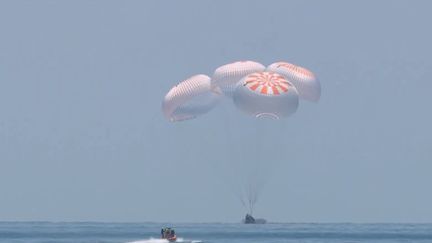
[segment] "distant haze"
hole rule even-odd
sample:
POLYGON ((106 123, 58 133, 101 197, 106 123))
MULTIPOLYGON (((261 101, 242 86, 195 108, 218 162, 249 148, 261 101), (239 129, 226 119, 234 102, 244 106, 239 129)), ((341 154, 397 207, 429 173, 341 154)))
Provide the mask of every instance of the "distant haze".
POLYGON ((257 168, 266 179, 254 215, 275 222, 432 222, 432 128, 432 114, 431 3, 427 1, 205 1, 28 1, 2 0, 0 4, 0 220, 210 222, 239 222, 246 212, 235 195, 230 178, 244 168, 257 168), (322 95, 319 104, 301 101, 298 112, 289 118, 273 122, 256 120, 240 112, 227 100, 209 114, 190 121, 170 123, 162 116, 161 103, 163 96, 176 83, 197 73, 211 75, 218 66, 234 61, 248 59, 267 64, 283 60, 307 67, 317 75, 322 85, 322 95))

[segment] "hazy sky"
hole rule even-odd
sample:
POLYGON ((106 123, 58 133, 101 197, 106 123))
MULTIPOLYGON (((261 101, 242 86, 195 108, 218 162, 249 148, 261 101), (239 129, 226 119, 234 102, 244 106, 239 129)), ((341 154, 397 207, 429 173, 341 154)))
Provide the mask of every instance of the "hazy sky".
POLYGON ((263 171, 258 177, 266 181, 255 214, 271 221, 300 222, 432 222, 432 114, 431 3, 427 1, 132 1, 0 1, 0 220, 117 221, 238 222, 246 212, 233 193, 233 175, 241 175, 245 167, 263 171), (206 116, 182 123, 168 123, 160 110, 163 96, 176 83, 196 73, 212 74, 215 68, 226 63, 249 58, 267 65, 282 59, 304 66, 315 72, 322 84, 322 97, 318 104, 301 101, 299 110, 290 118, 272 122, 255 120, 239 112, 227 101, 206 116))

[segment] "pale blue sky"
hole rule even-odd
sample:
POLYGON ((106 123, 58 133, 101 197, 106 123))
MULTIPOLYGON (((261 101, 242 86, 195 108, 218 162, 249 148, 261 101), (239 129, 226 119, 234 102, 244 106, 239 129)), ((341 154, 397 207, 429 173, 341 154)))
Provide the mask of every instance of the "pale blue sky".
POLYGON ((432 175, 431 52, 432 35, 430 29, 432 4, 427 1, 158 1, 2 1, 0 5, 0 220, 119 221, 238 222, 245 212, 233 193, 229 177, 245 165, 261 170, 266 183, 256 210, 257 216, 280 222, 432 222, 432 175), (179 81, 197 73, 212 74, 215 68, 227 62, 250 59, 267 65, 275 61, 285 60, 307 67, 316 73, 322 83, 322 98, 318 104, 302 102, 295 116, 275 122, 261 122, 243 115, 227 101, 207 115, 195 120, 173 124, 166 121, 160 110, 161 100, 170 87, 179 81))

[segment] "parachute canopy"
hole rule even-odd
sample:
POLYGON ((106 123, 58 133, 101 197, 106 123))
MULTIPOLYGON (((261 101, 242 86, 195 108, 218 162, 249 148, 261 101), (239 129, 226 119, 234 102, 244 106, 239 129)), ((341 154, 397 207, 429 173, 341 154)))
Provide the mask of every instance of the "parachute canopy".
POLYGON ((229 97, 232 97, 233 93, 238 82, 244 77, 249 74, 256 72, 262 71, 266 68, 262 64, 252 61, 240 61, 224 65, 216 69, 212 77, 212 85, 215 86, 220 87, 224 94, 229 97))
POLYGON ((316 102, 320 99, 321 91, 320 83, 313 73, 305 68, 286 62, 276 62, 266 67, 256 61, 239 61, 221 66, 215 70, 212 78, 203 74, 199 74, 191 77, 181 82, 170 90, 166 95, 162 104, 162 110, 166 118, 171 121, 179 121, 191 119, 204 114, 208 112, 216 106, 223 95, 233 99, 235 106, 248 114, 258 118, 264 117, 279 118, 289 116, 296 112, 299 104, 299 98, 316 102))
POLYGON ((216 88, 211 89, 210 77, 200 74, 191 77, 181 82, 172 88, 166 95, 162 104, 162 109, 165 117, 171 121, 180 121, 194 118, 198 116, 206 113, 215 107, 220 97, 220 91, 218 92, 216 88))
POLYGON ((266 68, 266 71, 274 72, 278 73, 282 75, 295 86, 298 92, 300 98, 311 101, 316 102, 320 99, 321 87, 319 82, 313 73, 305 68, 286 62, 277 62, 270 65, 266 68))
POLYGON ((288 116, 292 114, 297 110, 298 104, 298 96, 296 88, 281 75, 273 72, 256 72, 244 77, 238 84, 235 90, 234 97, 233 97, 235 105, 241 110, 256 117, 264 117, 277 118, 288 116))

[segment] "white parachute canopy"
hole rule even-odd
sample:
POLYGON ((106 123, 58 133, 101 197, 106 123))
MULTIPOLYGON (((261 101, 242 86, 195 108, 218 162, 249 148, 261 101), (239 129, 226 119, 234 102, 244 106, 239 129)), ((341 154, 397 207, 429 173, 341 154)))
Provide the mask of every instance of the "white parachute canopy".
POLYGON ((222 93, 216 89, 218 88, 212 88, 210 79, 207 75, 199 74, 186 79, 175 86, 166 94, 162 104, 162 110, 166 118, 171 121, 179 121, 191 119, 206 113, 215 107, 222 93))
POLYGON ((319 81, 313 73, 307 69, 287 62, 277 62, 270 65, 266 68, 266 71, 274 72, 278 73, 282 75, 290 82, 295 86, 298 92, 300 98, 311 101, 316 102, 320 99, 321 91, 321 87, 319 81))
POLYGON ((235 90, 233 99, 237 108, 249 114, 258 118, 265 117, 277 119, 288 116, 296 112, 299 103, 298 98, 298 94, 296 88, 281 75, 273 72, 255 72, 243 78, 238 84, 235 90))
POLYGON ((245 76, 252 73, 262 71, 265 69, 265 66, 257 62, 251 61, 240 61, 224 65, 216 69, 212 77, 212 86, 216 86, 221 88, 222 92, 228 97, 232 97, 235 88, 238 82, 245 76))

